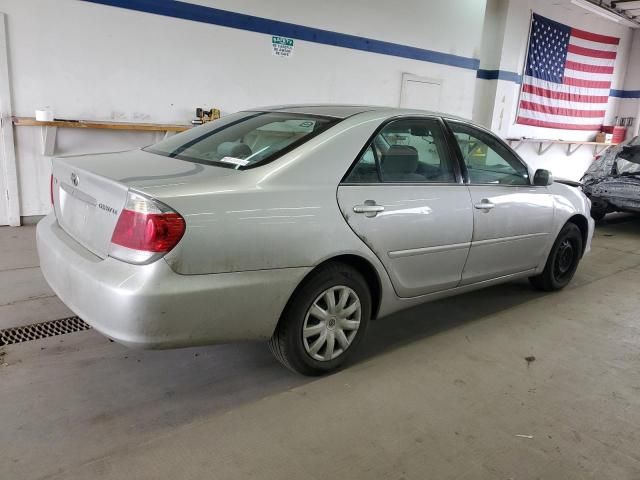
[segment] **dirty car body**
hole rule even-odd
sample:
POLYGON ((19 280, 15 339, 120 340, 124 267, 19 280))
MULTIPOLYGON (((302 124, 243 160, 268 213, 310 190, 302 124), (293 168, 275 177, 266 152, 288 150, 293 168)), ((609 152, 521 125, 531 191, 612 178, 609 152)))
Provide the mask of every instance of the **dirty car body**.
MULTIPOLYGON (((106 336, 132 347, 163 348, 272 338, 284 314, 315 273, 330 262, 350 269, 343 282, 348 286, 355 276, 365 279, 367 292, 353 286, 343 290, 345 305, 352 297, 371 306, 358 314, 380 317, 423 302, 519 278, 541 275, 560 232, 571 221, 581 230, 578 257, 588 250, 593 229, 588 200, 578 188, 551 182, 535 185, 533 172, 504 142, 485 129, 459 118, 428 112, 377 107, 333 106, 281 106, 236 113, 140 150, 54 159, 51 185, 53 212, 38 224, 37 240, 42 270, 51 287, 72 310, 106 336)), ((327 320, 327 329, 339 321, 354 328, 354 318, 333 316, 327 320)), ((346 349, 349 338, 337 334, 346 349)))
POLYGON ((624 143, 608 149, 600 158, 596 159, 587 171, 582 179, 584 191, 592 202, 592 216, 598 220, 608 213, 618 211, 625 212, 640 213, 640 135, 624 143))

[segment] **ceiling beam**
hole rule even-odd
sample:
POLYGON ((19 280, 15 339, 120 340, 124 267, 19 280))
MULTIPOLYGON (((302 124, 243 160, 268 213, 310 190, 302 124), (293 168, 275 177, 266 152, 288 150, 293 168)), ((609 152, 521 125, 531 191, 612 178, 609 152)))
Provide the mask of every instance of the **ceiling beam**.
POLYGON ((640 9, 640 0, 629 0, 627 1, 620 1, 612 2, 612 7, 616 9, 625 11, 630 10, 640 9))
MULTIPOLYGON (((616 10, 602 3, 602 0, 598 3, 594 0, 571 0, 571 3, 597 14, 611 21, 636 29, 640 28, 640 23, 634 20, 624 12, 620 10, 616 10)), ((640 4, 640 0, 633 0, 633 2, 638 1, 640 4)))

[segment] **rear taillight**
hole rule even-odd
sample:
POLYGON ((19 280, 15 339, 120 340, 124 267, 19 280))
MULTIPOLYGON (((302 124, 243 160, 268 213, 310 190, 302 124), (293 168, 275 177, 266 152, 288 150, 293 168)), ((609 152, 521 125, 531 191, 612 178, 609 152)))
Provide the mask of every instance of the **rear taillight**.
POLYGON ((54 178, 53 174, 51 174, 50 179, 50 200, 52 207, 54 204, 54 192, 53 188, 54 182, 54 178))
POLYGON ((129 191, 127 202, 119 217, 111 239, 111 244, 109 255, 129 263, 142 264, 149 263, 164 255, 176 246, 185 232, 185 222, 183 217, 162 203, 129 191))

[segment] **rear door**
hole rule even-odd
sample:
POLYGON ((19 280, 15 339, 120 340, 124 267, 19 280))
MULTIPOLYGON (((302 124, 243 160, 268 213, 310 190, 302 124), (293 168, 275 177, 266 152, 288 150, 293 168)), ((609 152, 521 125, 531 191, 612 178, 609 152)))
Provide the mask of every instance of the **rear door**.
POLYGON ((458 286, 469 250, 472 234, 473 214, 468 190, 463 184, 458 165, 450 151, 441 119, 425 117, 407 117, 392 120, 381 127, 338 188, 338 200, 341 211, 352 229, 374 252, 386 268, 397 294, 401 297, 417 296, 458 286))
POLYGON ((447 121, 457 142, 468 182, 468 187, 473 205, 474 224, 473 239, 470 252, 462 277, 462 284, 467 284, 534 269, 544 260, 544 254, 553 223, 554 211, 553 198, 546 187, 531 185, 527 167, 502 141, 489 132, 461 122, 447 121))

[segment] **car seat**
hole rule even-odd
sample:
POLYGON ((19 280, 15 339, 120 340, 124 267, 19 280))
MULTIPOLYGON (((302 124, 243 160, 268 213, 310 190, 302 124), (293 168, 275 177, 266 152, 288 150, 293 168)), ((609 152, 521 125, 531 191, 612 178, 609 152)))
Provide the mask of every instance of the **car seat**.
POLYGON ((382 155, 381 162, 381 168, 383 179, 387 181, 409 182, 414 181, 424 182, 426 180, 425 176, 416 172, 418 165, 418 153, 416 148, 408 145, 393 145, 382 155))

